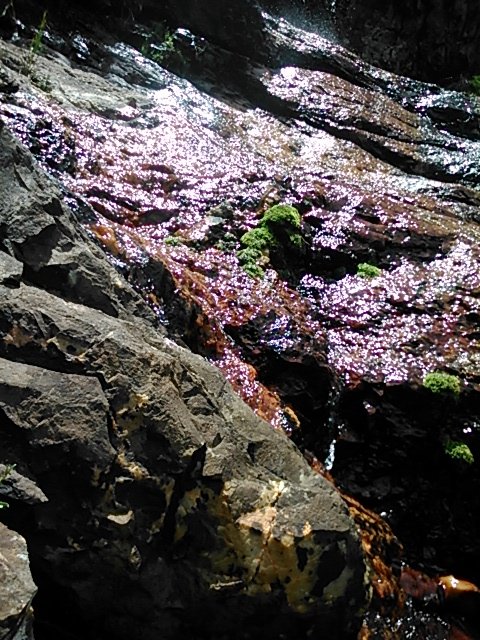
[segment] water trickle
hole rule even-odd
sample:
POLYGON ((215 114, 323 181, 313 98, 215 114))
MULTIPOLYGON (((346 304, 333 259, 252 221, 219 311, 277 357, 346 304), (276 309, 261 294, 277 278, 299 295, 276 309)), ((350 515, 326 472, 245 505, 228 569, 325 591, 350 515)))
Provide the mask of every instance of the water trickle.
POLYGON ((335 455, 336 439, 333 439, 330 444, 327 458, 325 460, 324 466, 327 471, 331 471, 333 467, 335 460, 335 455))

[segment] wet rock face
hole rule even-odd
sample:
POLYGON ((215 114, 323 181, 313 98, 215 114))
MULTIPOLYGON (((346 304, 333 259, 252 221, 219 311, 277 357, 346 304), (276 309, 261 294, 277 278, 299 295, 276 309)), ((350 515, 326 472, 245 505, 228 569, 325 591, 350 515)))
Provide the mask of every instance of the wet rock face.
POLYGON ((30 573, 26 541, 19 535, 0 523, 0 639, 5 640, 33 640, 32 627, 33 617, 32 600, 37 590, 30 573))
POLYGON ((446 455, 445 443, 450 439, 466 439, 475 456, 480 455, 478 434, 472 425, 476 422, 479 408, 475 394, 464 392, 460 400, 436 397, 424 389, 413 391, 404 386, 382 388, 373 384, 360 386, 344 397, 340 407, 344 428, 337 443, 336 460, 332 470, 338 482, 346 491, 358 496, 362 503, 383 514, 401 540, 407 540, 409 556, 413 561, 435 567, 437 572, 453 566, 459 576, 471 576, 476 581, 480 571, 479 553, 477 542, 480 531, 476 515, 480 507, 478 496, 480 485, 475 465, 446 455), (422 517, 417 517, 414 508, 422 512, 422 517))
MULTIPOLYGON (((6 462, 17 465, 2 494, 10 501, 9 519, 27 535, 34 572, 38 576, 42 602, 53 596, 78 622, 83 633, 120 639, 138 636, 138 619, 142 619, 142 638, 178 637, 293 638, 336 629, 339 639, 357 626, 356 615, 365 602, 365 565, 356 530, 337 491, 324 478, 313 473, 291 442, 253 414, 214 367, 165 338, 154 317, 78 228, 52 184, 33 166, 31 158, 4 129, 1 133, 2 254, 9 257, 6 283, 0 287, 0 386, 1 448, 6 462), (110 304, 97 296, 98 277, 105 281, 103 292, 110 304), (51 265, 57 277, 44 276, 51 265), (44 289, 46 283, 55 283, 51 292, 44 289)), ((40 604, 40 619, 48 605, 40 604)))
POLYGON ((265 46, 260 3, 255 0, 249 0, 242 2, 233 2, 225 3, 220 0, 212 0, 206 3, 201 0, 187 0, 181 3, 167 0, 168 14, 181 25, 229 50, 248 55, 256 50, 256 55, 262 55, 261 50, 265 46))
MULTIPOLYGON (((476 98, 396 76, 369 65, 341 46, 280 17, 264 16, 265 49, 238 53, 225 41, 208 42, 206 24, 193 34, 183 29, 151 51, 132 36, 129 44, 82 33, 75 40, 86 57, 67 60, 61 36, 36 60, 34 79, 21 74, 22 47, 1 42, 2 116, 47 169, 62 183, 82 223, 149 304, 150 312, 100 258, 99 250, 84 251, 83 236, 50 193, 21 211, 35 211, 25 229, 14 205, 18 195, 5 194, 11 223, 2 261, 11 304, 5 306, 5 358, 70 377, 88 377, 89 400, 101 393, 91 410, 100 425, 106 401, 106 431, 116 456, 99 470, 99 490, 88 497, 107 548, 115 538, 114 525, 129 539, 130 529, 147 531, 121 559, 149 595, 150 585, 137 560, 158 553, 176 579, 171 591, 145 600, 163 612, 185 605, 193 588, 185 575, 200 576, 190 554, 217 544, 242 550, 230 569, 230 552, 200 574, 214 575, 207 590, 227 599, 219 631, 241 600, 242 616, 252 617, 242 598, 274 575, 285 575, 281 602, 293 602, 304 578, 294 580, 277 557, 290 558, 289 532, 280 546, 271 546, 272 516, 278 505, 291 509, 277 481, 292 482, 288 470, 277 471, 276 441, 239 436, 234 446, 226 434, 236 432, 237 422, 217 426, 206 386, 215 390, 220 383, 203 369, 197 378, 178 351, 142 330, 144 323, 162 322, 164 334, 211 360, 258 415, 292 436, 319 470, 325 462, 341 486, 396 525, 408 557, 478 582, 480 573, 478 466, 450 456, 449 443, 461 441, 477 461, 480 455, 478 347, 480 234, 479 229, 480 110, 476 98), (299 250, 284 260, 272 251, 261 256, 264 278, 250 278, 240 263, 242 239, 277 202, 296 206, 301 220, 299 250), (459 397, 437 398, 421 385, 426 373, 441 370, 458 377, 459 397), (150 501, 124 468, 119 452, 146 471, 154 497, 150 501), (260 464, 268 477, 264 503, 249 470, 247 488, 237 485, 245 465, 260 464), (158 385, 178 389, 186 405, 172 418, 169 394, 160 400, 162 427, 156 421, 158 385), (241 557, 251 558, 260 541, 266 562, 252 576, 241 557), (164 442, 158 433, 180 421, 186 425, 185 441, 175 427, 164 442), (106 507, 99 497, 104 487, 115 497, 106 507), (253 518, 241 518, 239 504, 249 504, 253 518), (68 303, 82 302, 89 314, 74 312, 68 303), (187 595, 178 605, 171 594, 178 588, 187 595), (32 297, 32 285, 52 296, 32 297), (180 363, 169 378, 171 358, 180 363)), ((357 506, 364 543, 375 563, 375 584, 389 602, 396 601, 393 570, 376 571, 398 553, 398 545, 383 544, 389 528, 357 506)), ((421 613, 418 637, 446 637, 449 623, 433 618, 425 625, 421 613)), ((61 420, 59 441, 85 457, 83 440, 73 444, 61 420)), ((99 552, 106 567, 118 566, 118 550, 99 552)), ((80 587, 70 600, 90 603, 88 589, 80 587)), ((73 539, 89 561, 92 535, 86 541, 73 539)), ((273 621, 274 588, 265 598, 265 610, 273 621)), ((76 471, 84 482, 90 483, 87 463, 76 471)), ((407 630, 414 614, 408 608, 400 626, 407 630)), ((29 172, 20 167, 18 171, 27 186, 33 184, 29 172)), ((280 623, 291 633, 285 610, 280 606, 280 623)), ((76 407, 72 384, 60 384, 76 407)), ((105 424, 93 432, 104 445, 105 424)), ((304 500, 293 486, 288 491, 300 505, 304 500)), ((397 625, 395 616, 383 625, 387 632, 397 625)), ((209 596, 197 601, 209 613, 209 596)), ((337 565, 335 548, 324 555, 337 565)))
POLYGON ((431 3, 423 0, 419 2, 412 0, 399 3, 394 0, 362 0, 358 1, 336 0, 334 18, 340 38, 370 62, 398 73, 432 81, 450 81, 477 73, 480 63, 480 56, 477 44, 480 33, 480 10, 477 3, 471 0, 458 0, 431 3))

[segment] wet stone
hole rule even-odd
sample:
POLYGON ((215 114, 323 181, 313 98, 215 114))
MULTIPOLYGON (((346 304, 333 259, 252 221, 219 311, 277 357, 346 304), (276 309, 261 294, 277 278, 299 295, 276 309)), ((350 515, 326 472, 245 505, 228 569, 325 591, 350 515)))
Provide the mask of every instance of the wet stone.
MULTIPOLYGON (((295 439, 322 473, 326 464, 340 486, 394 525, 409 558, 479 582, 478 470, 448 456, 448 442, 464 441, 475 460, 480 456, 479 349, 479 111, 476 99, 374 68, 337 43, 278 16, 259 15, 257 3, 248 3, 253 22, 264 31, 263 46, 251 47, 260 37, 258 29, 243 31, 236 2, 225 9, 223 39, 211 39, 221 14, 188 1, 189 9, 173 6, 180 29, 171 36, 176 55, 147 60, 136 36, 117 44, 99 42, 89 67, 81 61, 93 43, 80 35, 70 62, 64 55, 38 56, 38 74, 51 74, 51 89, 18 73, 23 53, 19 46, 2 41, 0 72, 6 77, 0 103, 1 117, 43 165, 83 205, 85 227, 152 309, 139 314, 161 323, 165 334, 211 361, 257 414, 295 439), (238 255, 243 234, 256 227, 267 209, 278 202, 296 206, 301 216, 302 251, 281 261, 272 248, 261 257, 264 277, 252 278, 244 270, 238 255), (457 400, 430 396, 422 384, 427 372, 444 371, 459 378, 461 391, 457 400)), ((24 281, 122 320, 142 306, 100 261, 99 251, 79 252, 74 246, 80 236, 66 224, 67 240, 56 237, 59 210, 41 205, 25 226, 11 219, 9 230, 19 256, 29 265, 24 281), (42 252, 31 240, 43 232, 42 252)), ((397 627, 407 634, 409 623, 421 635, 447 634, 449 624, 434 614, 421 618, 408 605, 397 627)), ((259 534, 267 546, 271 512, 259 508, 242 521, 241 537, 250 544, 259 534)), ((207 477, 218 481, 222 460, 233 460, 232 444, 213 437, 206 458, 207 477)), ((251 440, 237 460, 274 462, 267 445, 251 440)), ((133 415, 120 422, 132 437, 131 450, 145 464, 144 443, 133 415)), ((196 417, 209 414, 209 402, 195 398, 186 403, 196 417)), ((110 514, 109 525, 134 527, 127 510, 110 514)), ((388 540, 388 532, 366 516, 360 526, 388 540)), ((364 545, 377 549, 374 561, 389 555, 388 544, 375 546, 372 534, 364 545)), ((8 350, 26 347, 17 329, 10 334, 8 350)), ((333 582, 339 550, 333 544, 328 551, 333 582)), ((186 491, 182 508, 188 513, 198 496, 186 491)), ((400 591, 385 589, 385 601, 402 602, 400 591)), ((289 546, 269 546, 274 564, 289 546)), ((25 167, 20 171, 28 192, 33 184, 25 167)), ((245 488, 234 486, 229 489, 242 503, 245 488)), ((112 403, 128 402, 118 389, 112 393, 112 403)), ((266 561, 258 575, 269 576, 273 569, 266 561)), ((86 347, 73 341, 71 358, 86 347)), ((219 579, 215 588, 237 589, 219 579)), ((10 260, 15 287, 20 277, 10 260)), ((396 582, 386 567, 385 583, 396 582)), ((197 452, 201 443, 197 433, 193 438, 197 452)), ((48 357, 54 347, 47 335, 48 357)), ((224 471, 235 473, 233 461, 224 471)))

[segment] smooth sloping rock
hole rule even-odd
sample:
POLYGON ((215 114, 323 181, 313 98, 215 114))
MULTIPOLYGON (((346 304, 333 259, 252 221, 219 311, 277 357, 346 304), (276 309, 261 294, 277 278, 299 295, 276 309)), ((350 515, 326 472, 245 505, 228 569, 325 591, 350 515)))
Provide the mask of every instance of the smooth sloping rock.
POLYGON ((32 629, 32 600, 37 590, 30 572, 26 541, 20 536, 0 523, 0 640, 33 640, 32 629))

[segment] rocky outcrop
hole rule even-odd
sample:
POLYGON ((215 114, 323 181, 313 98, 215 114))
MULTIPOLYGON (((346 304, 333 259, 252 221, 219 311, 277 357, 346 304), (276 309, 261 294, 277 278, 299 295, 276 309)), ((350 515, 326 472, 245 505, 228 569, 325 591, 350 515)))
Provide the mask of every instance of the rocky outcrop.
POLYGON ((211 637, 295 637, 335 629, 340 638, 351 627, 365 602, 365 566, 354 526, 338 493, 326 480, 312 472, 292 443, 253 414, 234 393, 221 374, 200 358, 170 342, 157 327, 155 318, 80 229, 50 182, 35 168, 29 155, 2 128, 0 157, 1 227, 1 263, 6 265, 0 290, 0 414, 2 422, 1 446, 5 462, 17 464, 11 481, 9 518, 26 536, 40 589, 45 585, 94 637, 136 638, 211 637))
MULTIPOLYGON (((231 615, 260 633, 246 595, 265 586, 266 565, 251 574, 236 556, 227 569, 204 549, 221 548, 256 548, 237 512, 238 499, 256 514, 261 541, 271 559, 270 509, 287 508, 275 480, 307 497, 310 491, 292 472, 293 450, 269 439, 270 454, 276 447, 289 465, 280 468, 267 461, 264 426, 230 440, 238 421, 217 392, 221 379, 163 338, 163 334, 212 360, 253 409, 300 444, 314 468, 329 467, 342 488, 383 514, 401 536, 409 558, 478 583, 480 571, 478 464, 480 449, 478 386, 480 114, 477 98, 381 71, 295 20, 262 15, 261 46, 253 46, 236 3, 202 15, 198 3, 188 1, 189 15, 176 7, 177 33, 136 25, 123 42, 83 27, 66 39, 51 13, 44 48, 28 78, 22 70, 25 53, 20 40, 0 44, 1 115, 47 170, 60 181, 80 221, 149 304, 148 309, 90 243, 41 180, 45 198, 22 207, 35 212, 23 234, 22 216, 15 214, 3 252, 4 312, 2 366, 9 367, 5 405, 12 434, 22 432, 28 453, 45 446, 44 465, 17 471, 50 498, 56 473, 71 490, 65 502, 77 529, 90 533, 65 544, 67 527, 58 527, 62 554, 46 554, 39 527, 33 560, 42 593, 57 593, 77 618, 80 605, 91 610, 92 595, 80 580, 94 561, 106 574, 118 576, 127 565, 128 582, 116 581, 120 624, 130 615, 124 594, 131 579, 141 585, 142 607, 156 606, 153 623, 181 629, 181 607, 203 618, 191 604, 192 580, 200 583, 202 611, 217 621, 219 597, 226 619, 211 624, 220 635, 231 615), (262 279, 249 278, 239 259, 245 233, 257 227, 271 204, 295 205, 300 218, 298 250, 281 259, 273 250, 261 254, 262 279), (33 430, 19 424, 39 424, 32 397, 58 399, 57 387, 69 401, 80 429, 72 433, 60 409, 33 430), (437 396, 422 386, 425 375, 435 370, 455 375, 458 395, 437 396), (151 595, 150 557, 161 557, 170 590, 151 595), (58 465, 54 439, 60 450, 74 451, 74 483, 58 465), (172 415, 169 395, 173 385, 186 406, 172 415), (82 397, 95 417, 95 429, 85 420, 82 397), (266 489, 266 502, 257 499, 257 482, 266 489), (82 508, 72 509, 78 502, 74 487, 81 487, 82 508), (102 462, 96 472, 89 469, 96 454, 102 462), (246 477, 254 495, 237 486, 246 477), (28 240, 28 233, 41 240, 42 250, 28 240), (225 15, 225 29, 216 33, 220 15, 225 15), (10 404, 12 393, 23 399, 17 407, 10 404), (262 469, 252 478, 253 461, 262 469), (168 394, 157 399, 160 384, 168 394), (176 424, 186 424, 181 439, 176 424)), ((409 609, 398 626, 395 617, 378 622, 387 602, 401 602, 390 559, 399 555, 387 526, 354 501, 348 500, 375 569, 373 584, 382 604, 368 613, 367 623, 416 635, 442 638, 449 633, 446 622, 409 609)), ((31 508, 46 532, 60 517, 52 504, 21 499, 8 516, 31 521, 31 508)), ((279 608, 279 624, 298 623, 300 635, 311 630, 309 613, 290 618, 292 587, 279 608)), ((272 622, 276 588, 260 597, 272 622)), ((30 186, 31 170, 19 165, 15 172, 30 186)), ((116 599, 95 581, 102 603, 116 599)))
POLYGON ((167 0, 167 6, 168 14, 180 25, 187 28, 230 51, 249 55, 256 51, 255 55, 262 55, 261 49, 266 47, 264 29, 260 3, 256 0, 250 0, 240 3, 232 2, 227 5, 220 0, 213 0, 207 3, 197 0, 187 0, 181 3, 167 0))
POLYGON ((25 540, 19 535, 0 523, 0 639, 5 640, 33 640, 32 630, 33 614, 31 603, 37 589, 32 579, 29 567, 27 546, 25 540))
POLYGON ((477 2, 470 0, 461 0, 433 2, 426 0, 410 0, 400 3, 393 0, 384 1, 380 0, 337 0, 334 4, 334 18, 340 38, 366 59, 373 63, 398 73, 433 81, 450 82, 461 77, 469 77, 480 70, 480 55, 477 44, 480 33, 480 12, 477 2))

